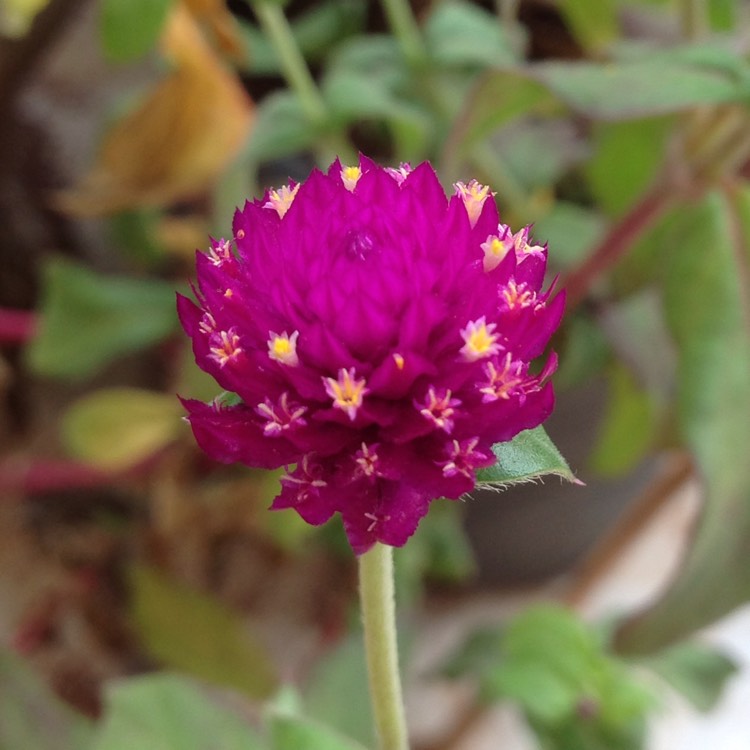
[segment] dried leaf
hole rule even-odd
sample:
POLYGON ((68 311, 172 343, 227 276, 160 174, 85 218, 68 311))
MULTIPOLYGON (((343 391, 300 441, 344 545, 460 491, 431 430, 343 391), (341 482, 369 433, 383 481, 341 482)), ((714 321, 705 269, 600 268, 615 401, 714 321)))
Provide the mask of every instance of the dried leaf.
POLYGON ((184 7, 177 5, 173 10, 161 39, 164 56, 174 64, 172 72, 155 87, 138 108, 117 123, 106 137, 97 162, 79 186, 63 194, 58 200, 63 210, 84 215, 104 214, 136 206, 163 205, 205 190, 224 168, 245 141, 252 121, 252 104, 237 78, 222 65, 203 37, 196 22, 184 7))

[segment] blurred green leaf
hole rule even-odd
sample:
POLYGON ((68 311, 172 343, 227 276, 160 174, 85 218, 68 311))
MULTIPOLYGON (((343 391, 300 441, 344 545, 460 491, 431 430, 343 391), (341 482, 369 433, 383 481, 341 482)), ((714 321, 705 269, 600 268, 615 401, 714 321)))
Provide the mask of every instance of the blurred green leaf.
POLYGON ((306 714, 341 733, 354 739, 368 747, 375 746, 364 646, 361 632, 357 631, 347 637, 320 661, 315 667, 305 690, 305 700, 306 714))
POLYGON ((679 644, 639 663, 652 670, 687 698, 698 710, 706 712, 712 710, 720 698, 728 680, 737 673, 738 667, 733 661, 721 652, 710 646, 692 642, 679 644))
POLYGON ((312 145, 320 133, 309 121, 297 96, 289 91, 278 91, 265 98, 256 110, 256 119, 252 130, 248 147, 248 157, 258 163, 269 161, 285 156, 303 151, 312 145))
POLYGON ((507 485, 519 482, 533 481, 547 475, 555 475, 572 482, 577 482, 567 463, 552 442, 543 427, 540 426, 530 430, 523 431, 510 441, 494 445, 493 450, 498 460, 494 466, 480 470, 477 474, 477 485, 507 485))
POLYGON ((591 191, 604 212, 611 216, 618 216, 630 207, 655 178, 661 166, 668 138, 672 131, 673 119, 668 117, 660 117, 622 123, 596 123, 593 131, 594 141, 594 153, 585 166, 585 172, 591 191))
POLYGON ((559 62, 539 63, 529 68, 530 74, 574 109, 591 117, 606 120, 634 119, 684 110, 699 105, 746 101, 750 93, 750 71, 746 62, 718 48, 689 47, 675 49, 660 53, 634 52, 634 58, 606 64, 587 62, 559 62))
POLYGON ((576 38, 584 48, 594 53, 601 52, 607 48, 619 36, 619 25, 614 0, 561 0, 559 7, 568 25, 576 38))
POLYGON ((18 657, 0 649, 0 750, 87 750, 91 747, 92 727, 88 720, 75 712, 56 697, 46 684, 18 657))
MULTIPOLYGON (((267 746, 252 729, 235 714, 214 702, 207 693, 190 680, 175 675, 159 674, 125 680, 113 684, 107 691, 106 712, 98 731, 93 750, 134 750, 138 748, 153 750, 265 750, 267 746)), ((188 627, 190 623, 182 623, 182 627, 188 627)))
POLYGON ((538 188, 545 188, 554 183, 565 173, 585 158, 586 148, 576 128, 568 120, 548 118, 544 119, 520 118, 499 131, 491 139, 492 146, 504 165, 505 169, 522 189, 529 193, 538 188))
POLYGON ((590 461, 593 470, 604 476, 618 476, 634 468, 645 456, 652 444, 655 436, 656 418, 654 406, 648 393, 638 384, 630 371, 617 362, 609 369, 609 398, 603 420, 590 461))
POLYGON ((740 8, 738 0, 709 0, 708 6, 709 20, 711 28, 716 31, 730 31, 734 29, 739 19, 740 8))
POLYGON ((193 589, 188 588, 145 566, 138 566, 133 569, 131 577, 133 620, 139 634, 148 650, 162 662, 208 681, 236 689, 254 698, 267 698, 277 685, 274 670, 269 658, 262 646, 252 638, 249 630, 239 618, 212 597, 193 589))
POLYGON ((364 746, 315 721, 306 718, 283 713, 273 713, 269 721, 272 750, 366 750, 364 746))
POLYGON ((475 634, 445 668, 445 673, 455 676, 468 673, 478 677, 482 695, 487 700, 509 699, 517 702, 542 742, 542 747, 558 750, 634 750, 641 747, 646 712, 654 705, 653 697, 629 671, 625 664, 609 655, 602 635, 565 609, 550 605, 533 606, 513 619, 503 630, 486 630, 475 634))
MULTIPOLYGON (((308 62, 319 62, 329 55, 333 46, 362 30, 365 21, 367 10, 365 0, 325 0, 290 18, 292 30, 300 51, 308 62)), ((249 51, 249 59, 242 69, 254 75, 280 74, 282 70, 278 54, 271 43, 258 27, 244 20, 240 20, 240 31, 249 51)))
POLYGON ((395 550, 396 594, 398 602, 413 603, 422 591, 422 586, 426 578, 454 583, 465 580, 476 571, 476 562, 463 526, 462 504, 446 499, 441 499, 432 504, 430 510, 407 545, 395 550))
POLYGON ((114 62, 128 62, 144 55, 153 49, 163 27, 173 0, 100 0, 100 31, 102 44, 106 57, 114 62))
POLYGON ((533 234, 535 241, 548 244, 552 250, 549 260, 555 269, 567 269, 582 261, 604 232, 605 223, 601 215, 595 211, 566 201, 557 200, 549 211, 535 219, 533 234))
POLYGON ((444 170, 450 172, 456 169, 455 164, 459 162, 462 155, 475 143, 512 120, 525 114, 552 111, 559 108, 557 100, 542 83, 532 80, 521 72, 509 70, 492 70, 482 74, 465 99, 462 112, 455 118, 452 131, 449 135, 444 148, 444 159, 448 165, 444 170))
POLYGON ((145 347, 163 339, 177 328, 174 286, 153 279, 134 279, 100 275, 79 265, 59 259, 53 259, 46 265, 43 284, 40 331, 29 347, 28 354, 31 367, 41 375, 79 379, 93 374, 104 365, 119 356, 145 347))
POLYGON ((747 459, 747 432, 750 421, 750 325, 747 314, 750 292, 745 271, 750 233, 750 190, 744 184, 727 195, 712 191, 699 201, 686 206, 680 215, 665 278, 664 300, 667 319, 679 350, 678 411, 681 431, 695 458, 705 485, 706 503, 697 533, 677 577, 665 595, 651 609, 625 623, 618 635, 618 646, 629 652, 648 652, 669 643, 714 620, 750 598, 750 567, 746 564, 750 541, 750 463, 747 459))
POLYGON ((67 450, 72 456, 102 469, 115 471, 127 468, 150 456, 174 440, 183 429, 181 418, 183 411, 179 401, 171 394, 165 394, 133 388, 113 388, 99 390, 89 394, 76 401, 64 414, 61 426, 63 441, 67 450))
POLYGON ((497 18, 483 8, 460 0, 444 0, 435 4, 424 26, 424 37, 429 54, 435 63, 448 67, 473 66, 484 68, 491 66, 511 65, 517 60, 511 42, 497 18))
POLYGON ((585 382, 589 379, 600 375, 604 367, 610 359, 612 354, 611 348, 599 326, 587 316, 579 313, 568 318, 565 329, 564 347, 561 353, 560 366, 555 376, 555 383, 560 388, 571 387, 585 382))
POLYGON ((109 227, 115 242, 131 257, 148 267, 153 266, 164 257, 164 248, 156 238, 158 223, 161 217, 161 212, 154 209, 142 209, 138 210, 128 210, 117 213, 109 218, 109 227))

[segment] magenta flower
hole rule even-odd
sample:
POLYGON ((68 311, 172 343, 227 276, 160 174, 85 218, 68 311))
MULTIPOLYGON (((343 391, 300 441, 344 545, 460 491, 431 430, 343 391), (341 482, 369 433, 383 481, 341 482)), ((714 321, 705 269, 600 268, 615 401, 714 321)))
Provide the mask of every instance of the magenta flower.
POLYGON ((310 524, 321 524, 339 511, 353 550, 361 554, 376 542, 403 546, 435 497, 459 498, 475 486, 477 470, 495 463, 491 447, 541 423, 553 409, 553 390, 547 379, 557 365, 553 354, 538 374, 529 373, 529 362, 542 354, 561 318, 565 296, 542 293, 547 248, 528 244, 528 227, 513 235, 500 221, 489 190, 476 182, 456 184, 456 194, 448 200, 430 164, 386 170, 362 156, 359 167, 342 167, 337 160, 326 174, 315 170, 306 182, 272 191, 236 213, 233 226, 236 254, 227 240, 213 241, 209 254, 197 253, 198 305, 180 295, 178 302, 181 323, 192 340, 197 363, 238 399, 218 399, 211 403, 184 400, 200 448, 216 460, 266 468, 288 467, 272 509, 293 508, 310 524))

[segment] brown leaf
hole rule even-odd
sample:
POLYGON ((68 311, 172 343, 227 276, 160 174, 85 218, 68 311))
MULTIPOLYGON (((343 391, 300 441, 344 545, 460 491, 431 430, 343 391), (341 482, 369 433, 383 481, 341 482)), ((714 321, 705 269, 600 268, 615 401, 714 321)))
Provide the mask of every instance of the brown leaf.
POLYGON ((253 111, 252 104, 236 76, 223 66, 203 37, 195 20, 183 5, 176 5, 170 15, 161 42, 164 55, 174 66, 172 72, 156 86, 137 108, 118 122, 107 135, 96 163, 79 185, 59 196, 58 204, 63 210, 84 215, 105 214, 132 207, 162 205, 191 196, 207 189, 245 141, 252 121, 253 111))

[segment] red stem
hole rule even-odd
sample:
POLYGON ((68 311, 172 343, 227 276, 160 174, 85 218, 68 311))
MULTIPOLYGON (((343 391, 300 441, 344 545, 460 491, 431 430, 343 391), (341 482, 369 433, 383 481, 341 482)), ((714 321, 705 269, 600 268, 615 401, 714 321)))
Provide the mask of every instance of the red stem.
POLYGON ((561 287, 566 290, 566 307, 570 311, 581 302, 590 290, 594 282, 606 271, 610 270, 628 251, 636 240, 664 214, 674 201, 674 192, 664 185, 658 185, 650 191, 610 228, 606 235, 581 265, 562 280, 561 287))
POLYGON ((35 312, 16 309, 0 308, 0 344, 15 343, 22 343, 30 339, 36 334, 38 323, 38 317, 35 312))
POLYGON ((18 456, 5 458, 0 464, 0 492, 4 495, 19 493, 25 494, 64 489, 86 488, 100 486, 112 480, 112 475, 95 469, 90 466, 77 462, 62 460, 31 460, 18 456))

